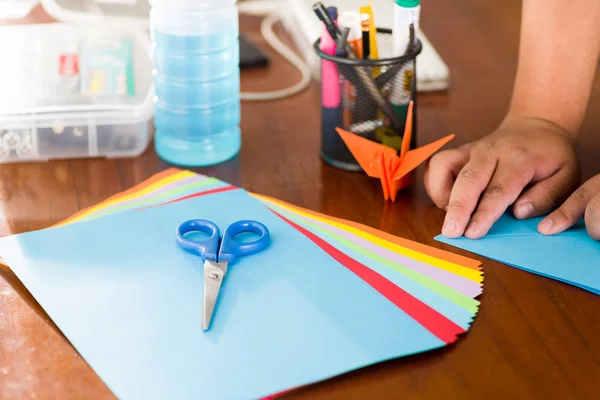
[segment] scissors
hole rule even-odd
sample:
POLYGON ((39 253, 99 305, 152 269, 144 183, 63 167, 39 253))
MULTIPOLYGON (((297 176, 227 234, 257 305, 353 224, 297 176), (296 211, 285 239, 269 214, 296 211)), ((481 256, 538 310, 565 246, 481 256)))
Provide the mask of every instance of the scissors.
POLYGON ((193 219, 181 223, 176 230, 176 240, 179 246, 186 251, 199 256, 204 264, 204 287, 202 313, 202 329, 205 331, 209 329, 216 302, 224 279, 227 272, 228 265, 240 257, 257 253, 263 251, 268 245, 270 241, 270 234, 266 226, 259 222, 251 220, 241 220, 233 223, 226 228, 222 237, 218 226, 210 221, 202 219, 193 219), (253 233, 259 235, 259 239, 249 242, 236 241, 235 236, 245 233, 253 233), (185 239, 185 235, 192 232, 201 232, 208 235, 208 239, 198 240, 185 239))

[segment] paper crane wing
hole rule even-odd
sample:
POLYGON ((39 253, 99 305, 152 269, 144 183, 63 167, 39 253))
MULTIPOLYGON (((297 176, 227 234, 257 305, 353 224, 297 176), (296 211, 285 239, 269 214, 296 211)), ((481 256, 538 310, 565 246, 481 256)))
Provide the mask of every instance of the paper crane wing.
POLYGON ((422 147, 413 150, 407 151, 400 161, 400 164, 398 168, 390 178, 394 180, 399 180, 423 163, 442 147, 454 138, 454 133, 422 147))
MULTIPOLYGON (((379 158, 380 153, 385 160, 392 156, 397 156, 396 150, 381 144, 372 141, 347 131, 337 128, 335 128, 363 170, 371 177, 382 178, 384 173, 381 169, 381 162, 379 158)), ((383 165, 388 164, 384 162, 383 165)))

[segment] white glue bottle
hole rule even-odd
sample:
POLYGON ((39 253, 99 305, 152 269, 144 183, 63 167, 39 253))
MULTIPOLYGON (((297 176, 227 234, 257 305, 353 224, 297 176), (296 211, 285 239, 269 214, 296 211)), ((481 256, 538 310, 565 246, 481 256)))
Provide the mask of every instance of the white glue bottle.
POLYGON ((414 26, 415 36, 419 27, 419 23, 421 7, 420 0, 395 0, 394 9, 393 42, 393 48, 394 56, 400 56, 404 54, 408 48, 410 37, 409 33, 411 23, 414 26))
MULTIPOLYGON (((393 55, 397 57, 405 54, 410 44, 410 24, 414 26, 415 41, 419 25, 421 6, 420 0, 395 0, 394 9, 394 18, 392 35, 393 37, 393 55)), ((412 92, 416 83, 415 76, 415 70, 416 66, 414 61, 410 61, 405 64, 394 79, 392 85, 392 90, 389 97, 394 109, 403 121, 406 121, 409 103, 412 98, 412 92)))

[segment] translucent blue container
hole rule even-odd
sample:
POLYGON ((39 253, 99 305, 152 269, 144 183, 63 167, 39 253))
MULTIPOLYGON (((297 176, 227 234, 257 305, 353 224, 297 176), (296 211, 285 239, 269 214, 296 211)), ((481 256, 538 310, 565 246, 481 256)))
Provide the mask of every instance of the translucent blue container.
POLYGON ((185 166, 208 166, 223 162, 235 157, 241 148, 240 115, 240 90, 238 13, 234 0, 153 0, 150 18, 152 43, 153 77, 156 95, 154 100, 155 148, 159 156, 169 163, 185 166))

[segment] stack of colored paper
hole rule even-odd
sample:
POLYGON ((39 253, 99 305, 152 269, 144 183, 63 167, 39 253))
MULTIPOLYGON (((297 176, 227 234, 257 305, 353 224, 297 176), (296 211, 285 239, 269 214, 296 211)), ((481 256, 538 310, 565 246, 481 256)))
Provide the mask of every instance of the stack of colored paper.
POLYGON ((268 197, 248 193, 223 181, 172 168, 75 215, 49 229, 0 238, 0 254, 83 357, 119 398, 260 398, 319 381, 378 362, 443 347, 467 331, 478 309, 483 277, 478 261, 390 235, 355 223, 325 216, 268 197), (207 218, 223 227, 239 219, 257 219, 269 227, 273 242, 265 252, 238 260, 229 270, 210 332, 201 332, 202 266, 199 258, 180 250, 175 243, 175 227, 186 219, 207 218))

